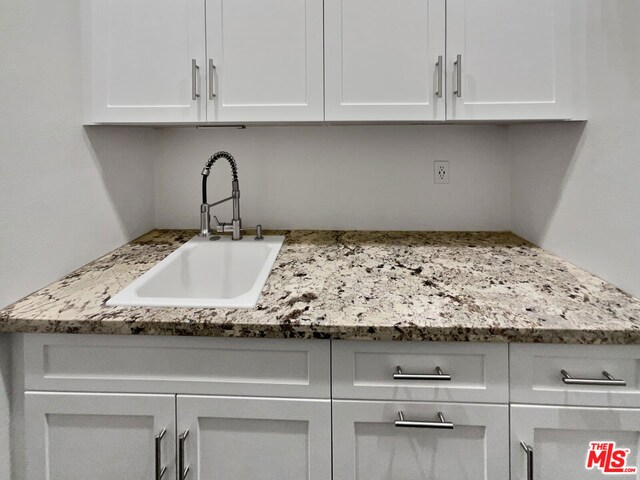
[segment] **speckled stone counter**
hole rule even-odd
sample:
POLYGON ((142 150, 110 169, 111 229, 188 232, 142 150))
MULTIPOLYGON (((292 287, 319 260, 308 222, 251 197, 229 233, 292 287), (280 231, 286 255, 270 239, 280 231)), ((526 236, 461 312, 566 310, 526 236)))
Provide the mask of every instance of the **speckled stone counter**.
POLYGON ((509 233, 444 233, 297 231, 286 232, 287 238, 255 309, 130 308, 104 306, 107 299, 193 236, 194 231, 153 231, 85 266, 0 312, 0 332, 82 333, 351 339, 634 344, 640 344, 640 300, 509 233))

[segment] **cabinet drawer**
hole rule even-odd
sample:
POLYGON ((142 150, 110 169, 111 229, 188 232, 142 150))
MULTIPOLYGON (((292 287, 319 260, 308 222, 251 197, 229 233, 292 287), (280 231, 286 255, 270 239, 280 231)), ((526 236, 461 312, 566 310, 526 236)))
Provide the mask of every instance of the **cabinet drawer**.
POLYGON ((509 476, 509 448, 508 443, 509 427, 508 406, 479 404, 357 401, 333 401, 333 440, 334 478, 342 480, 380 480, 403 479, 442 480, 507 480, 509 476), (406 422, 429 422, 430 428, 413 424, 403 427, 396 423, 401 411, 406 422), (453 428, 438 428, 439 412, 443 415, 445 421, 452 424, 453 428))
POLYGON ((333 346, 333 394, 335 398, 354 399, 405 400, 508 403, 508 349, 506 344, 484 344, 428 342, 380 342, 334 341, 333 346))
POLYGON ((640 367, 640 347, 636 346, 562 345, 522 345, 510 345, 510 371, 511 401, 515 403, 602 406, 640 407, 640 391, 639 387, 640 367))
POLYGON ((179 393, 198 394, 330 398, 330 345, 328 341, 298 340, 131 336, 30 334, 24 336, 25 386, 27 390, 179 393))

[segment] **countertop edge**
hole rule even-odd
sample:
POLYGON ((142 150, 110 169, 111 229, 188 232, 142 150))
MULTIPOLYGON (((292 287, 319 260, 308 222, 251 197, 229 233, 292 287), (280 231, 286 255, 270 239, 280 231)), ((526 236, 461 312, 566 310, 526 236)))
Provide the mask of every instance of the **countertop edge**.
POLYGON ((405 329, 401 326, 387 327, 322 325, 314 323, 302 323, 286 322, 273 326, 261 324, 241 323, 202 324, 197 322, 182 322, 124 321, 105 321, 95 322, 60 320, 48 320, 44 332, 42 321, 11 319, 11 324, 0 319, 0 333, 92 334, 120 335, 181 336, 205 337, 307 339, 376 341, 411 341, 487 343, 536 343, 559 344, 628 345, 640 345, 640 331, 618 330, 588 330, 517 328, 479 328, 459 326, 419 328, 413 325, 405 329))

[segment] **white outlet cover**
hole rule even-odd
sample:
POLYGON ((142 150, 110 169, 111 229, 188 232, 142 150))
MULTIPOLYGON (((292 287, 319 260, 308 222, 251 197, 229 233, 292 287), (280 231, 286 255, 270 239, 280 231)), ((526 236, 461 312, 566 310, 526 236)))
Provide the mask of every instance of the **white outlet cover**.
POLYGON ((434 184, 449 184, 450 172, 449 165, 449 161, 434 161, 434 184))

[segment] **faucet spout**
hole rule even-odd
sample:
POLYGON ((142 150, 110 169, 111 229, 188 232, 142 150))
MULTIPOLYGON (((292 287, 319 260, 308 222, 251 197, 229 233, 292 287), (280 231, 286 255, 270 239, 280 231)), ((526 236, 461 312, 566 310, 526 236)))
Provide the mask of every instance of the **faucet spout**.
POLYGON ((210 205, 202 203, 200 211, 200 231, 198 236, 203 237, 211 237, 211 229, 210 224, 211 220, 210 211, 210 205))
POLYGON ((235 158, 229 153, 225 151, 219 151, 210 157, 202 171, 202 203, 207 205, 207 181, 212 167, 218 159, 225 158, 229 163, 232 173, 232 185, 234 190, 238 189, 238 177, 237 164, 235 158))
POLYGON ((236 160, 230 153, 224 151, 220 151, 210 157, 202 171, 202 201, 200 213, 200 231, 199 236, 203 237, 207 237, 211 235, 211 218, 210 211, 211 207, 232 199, 233 207, 233 217, 231 223, 227 224, 218 222, 216 216, 216 229, 219 233, 232 232, 232 240, 238 240, 242 239, 242 223, 240 213, 240 194, 236 160), (229 163, 232 173, 232 192, 231 196, 220 201, 209 204, 207 196, 207 185, 209 174, 214 163, 221 158, 225 158, 229 163))

